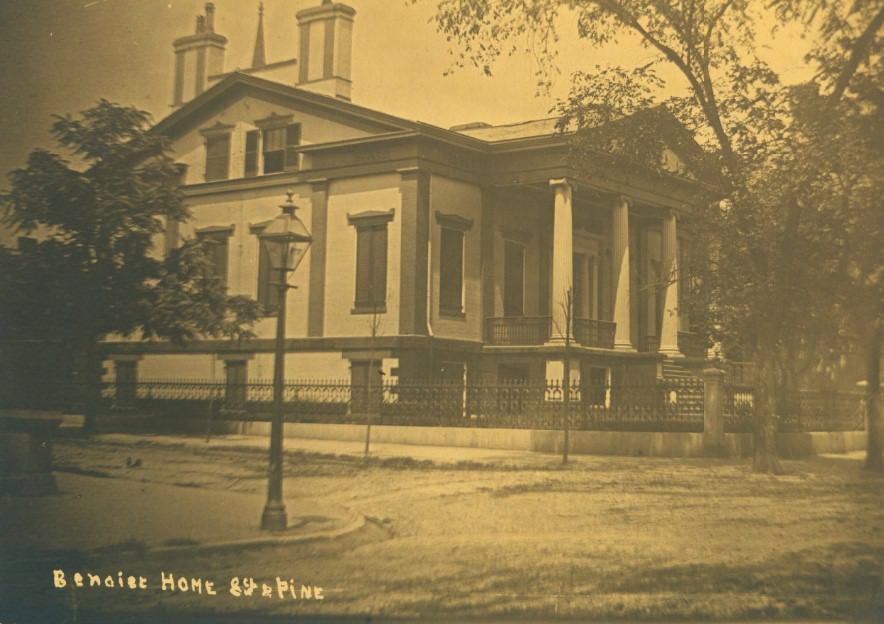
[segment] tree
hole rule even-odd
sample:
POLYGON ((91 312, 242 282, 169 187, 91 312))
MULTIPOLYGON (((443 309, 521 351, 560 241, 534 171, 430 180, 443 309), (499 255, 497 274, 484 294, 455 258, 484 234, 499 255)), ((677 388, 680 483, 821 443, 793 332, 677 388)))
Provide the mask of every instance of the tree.
MULTIPOLYGON (((461 50, 458 62, 476 64, 490 74, 493 61, 500 54, 513 51, 520 37, 528 35, 531 49, 541 60, 541 74, 554 66, 558 24, 575 23, 580 36, 597 47, 629 34, 657 56, 650 64, 631 68, 600 68, 574 76, 571 96, 559 106, 563 127, 577 127, 576 151, 591 155, 602 151, 651 169, 660 166, 647 157, 661 152, 647 149, 650 137, 660 137, 652 118, 660 112, 649 107, 662 99, 654 66, 665 62, 679 71, 688 96, 668 98, 666 107, 680 118, 716 160, 727 199, 721 212, 709 211, 706 229, 718 232, 713 258, 703 282, 715 295, 713 325, 735 335, 759 365, 753 467, 760 472, 780 472, 775 441, 778 413, 784 409, 781 389, 790 383, 789 356, 801 335, 831 319, 820 302, 807 295, 821 291, 820 274, 837 277, 825 270, 831 257, 821 257, 819 249, 831 250, 825 215, 810 204, 801 186, 782 174, 797 173, 796 182, 812 176, 802 167, 807 145, 788 125, 796 104, 795 93, 781 86, 777 75, 754 55, 758 14, 748 0, 698 0, 691 2, 656 0, 442 0, 436 16, 437 25, 461 50)), ((849 60, 841 65, 832 95, 838 98, 858 67, 880 25, 878 8, 864 12, 853 21, 867 23, 850 42, 849 60)), ((817 11, 825 12, 827 32, 844 31, 843 7, 825 0, 795 0, 779 12, 780 18, 814 20, 817 11)), ((837 55, 818 55, 817 59, 837 59, 837 55)))
POLYGON ((244 296, 228 296, 223 285, 212 276, 212 268, 201 244, 190 240, 160 259, 153 244, 163 232, 167 221, 184 221, 190 216, 179 192, 180 169, 171 157, 167 138, 150 130, 148 113, 102 100, 79 117, 57 116, 50 130, 56 142, 76 160, 76 165, 49 151, 37 149, 30 154, 26 166, 10 173, 11 188, 0 195, 6 222, 21 233, 37 233, 37 244, 17 254, 4 252, 0 295, 3 311, 15 335, 34 335, 63 342, 81 358, 88 428, 92 428, 100 379, 100 341, 112 336, 170 339, 180 344, 201 336, 249 338, 251 324, 258 318, 258 304, 244 296))

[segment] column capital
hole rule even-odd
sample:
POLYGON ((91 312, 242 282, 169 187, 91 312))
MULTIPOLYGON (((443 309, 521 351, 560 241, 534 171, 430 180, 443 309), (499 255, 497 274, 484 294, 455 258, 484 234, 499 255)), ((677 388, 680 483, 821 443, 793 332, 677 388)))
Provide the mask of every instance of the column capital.
POLYGON ((551 178, 548 183, 550 187, 565 186, 571 187, 572 191, 574 189, 575 185, 572 179, 565 177, 560 178, 551 178))

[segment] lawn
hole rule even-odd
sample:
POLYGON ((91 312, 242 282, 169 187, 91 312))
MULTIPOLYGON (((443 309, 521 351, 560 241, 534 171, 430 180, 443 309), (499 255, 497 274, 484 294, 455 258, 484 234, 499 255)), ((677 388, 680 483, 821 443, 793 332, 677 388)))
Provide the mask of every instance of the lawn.
MULTIPOLYGON (((216 596, 187 592, 83 590, 76 599, 78 613, 121 617, 124 612, 158 617, 236 613, 250 621, 302 615, 348 616, 537 619, 665 619, 834 618, 884 620, 884 476, 864 473, 857 455, 783 461, 788 474, 778 477, 754 475, 742 460, 577 457, 564 469, 556 456, 535 456, 524 466, 445 465, 393 460, 364 463, 354 458, 299 454, 290 456, 286 472, 289 508, 305 496, 357 511, 370 519, 362 529, 345 537, 304 545, 274 546, 204 554, 161 554, 136 550, 88 555, 56 553, 56 561, 113 574, 124 567, 158 579, 161 572, 197 578, 208 576, 226 581, 216 596), (226 580, 233 577, 275 583, 275 576, 323 588, 323 600, 231 595, 226 580)), ((131 480, 134 493, 139 480, 221 490, 260 492, 266 486, 257 452, 210 448, 203 451, 145 443, 134 447, 100 441, 64 440, 56 448, 57 462, 67 469, 131 480), (136 454, 144 466, 135 473, 124 462, 136 454)), ((22 592, 6 606, 72 610, 70 595, 51 591, 30 577, 47 562, 35 558, 20 574, 22 592)))

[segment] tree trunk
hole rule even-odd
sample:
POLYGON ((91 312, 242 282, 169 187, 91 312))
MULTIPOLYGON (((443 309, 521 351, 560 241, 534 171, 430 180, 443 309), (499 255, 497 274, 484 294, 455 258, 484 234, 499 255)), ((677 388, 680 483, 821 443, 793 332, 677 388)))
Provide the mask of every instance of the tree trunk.
POLYGON ((867 434, 867 454, 864 466, 866 469, 884 471, 884 457, 882 457, 882 444, 884 444, 884 434, 880 411, 880 369, 881 347, 881 322, 879 318, 873 322, 868 341, 866 341, 866 384, 865 403, 867 434))
POLYGON ((754 405, 755 426, 754 431, 753 471, 772 474, 782 474, 782 468, 778 458, 776 445, 777 425, 777 415, 776 411, 778 390, 777 383, 778 376, 776 372, 777 367, 769 350, 764 350, 760 355, 759 368, 755 386, 754 405))
POLYGON ((94 433, 96 429, 96 419, 98 408, 100 404, 101 360, 98 355, 98 341, 90 339, 84 342, 81 348, 83 353, 82 394, 84 405, 84 418, 83 433, 88 435, 94 433))

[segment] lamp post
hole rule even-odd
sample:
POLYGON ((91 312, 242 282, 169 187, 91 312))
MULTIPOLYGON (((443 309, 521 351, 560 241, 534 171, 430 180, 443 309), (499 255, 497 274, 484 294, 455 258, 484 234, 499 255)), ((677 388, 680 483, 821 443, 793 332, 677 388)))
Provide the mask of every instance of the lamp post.
POLYGON ((261 529, 277 531, 287 529, 287 515, 283 498, 283 410, 284 352, 287 290, 294 287, 287 284, 288 274, 296 270, 313 240, 304 223, 295 214, 297 207, 292 200, 293 192, 287 191, 287 200, 281 207, 282 212, 266 227, 260 237, 270 261, 270 268, 279 275, 276 284, 278 296, 277 309, 277 322, 274 363, 273 392, 274 405, 272 418, 269 457, 268 495, 261 521, 261 529))

